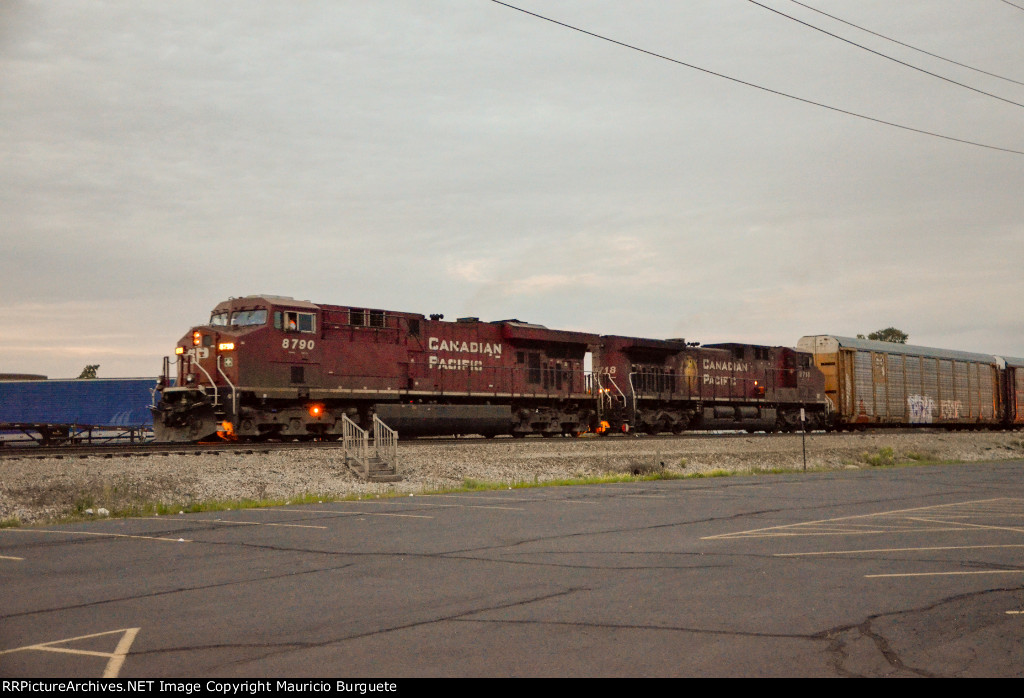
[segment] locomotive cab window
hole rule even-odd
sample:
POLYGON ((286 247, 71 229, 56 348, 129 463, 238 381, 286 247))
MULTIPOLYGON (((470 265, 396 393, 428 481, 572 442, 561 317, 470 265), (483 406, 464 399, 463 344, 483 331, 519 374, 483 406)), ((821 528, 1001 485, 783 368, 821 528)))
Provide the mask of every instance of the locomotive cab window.
POLYGON ((267 319, 267 309, 258 309, 256 310, 246 310, 233 312, 229 323, 233 326, 252 326, 265 324, 267 319))
POLYGON ((300 332, 311 333, 316 332, 315 313, 309 313, 286 311, 282 313, 275 313, 275 328, 282 329, 287 332, 300 332))
POLYGON ((212 326, 226 326, 228 323, 228 312, 212 313, 209 324, 212 326))

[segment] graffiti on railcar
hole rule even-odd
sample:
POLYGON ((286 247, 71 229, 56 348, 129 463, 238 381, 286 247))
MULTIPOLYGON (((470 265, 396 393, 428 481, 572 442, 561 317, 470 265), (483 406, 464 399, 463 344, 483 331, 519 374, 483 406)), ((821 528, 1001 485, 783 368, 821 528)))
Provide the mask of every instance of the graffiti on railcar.
POLYGON ((930 396, 915 394, 907 396, 908 411, 910 423, 918 424, 927 423, 932 423, 933 419, 933 413, 935 406, 935 401, 930 396))
POLYGON ((942 400, 940 403, 940 419, 959 419, 961 416, 962 406, 962 402, 958 400, 942 400))

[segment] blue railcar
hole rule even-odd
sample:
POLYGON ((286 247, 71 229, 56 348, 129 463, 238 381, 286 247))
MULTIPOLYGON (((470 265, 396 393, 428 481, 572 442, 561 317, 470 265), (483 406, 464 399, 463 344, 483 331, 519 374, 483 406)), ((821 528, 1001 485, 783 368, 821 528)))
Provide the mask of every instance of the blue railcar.
POLYGON ((146 378, 0 381, 0 424, 42 424, 105 428, 152 428, 153 419, 149 407, 153 402, 153 390, 157 382, 155 378, 146 378))

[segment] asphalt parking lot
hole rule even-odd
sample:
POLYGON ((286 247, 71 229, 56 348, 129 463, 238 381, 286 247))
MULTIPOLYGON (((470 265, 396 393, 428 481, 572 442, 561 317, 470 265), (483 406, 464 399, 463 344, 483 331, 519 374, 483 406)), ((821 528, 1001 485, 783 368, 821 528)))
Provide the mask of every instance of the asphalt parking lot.
POLYGON ((0 675, 7 677, 115 677, 696 676, 1021 676, 1024 670, 1024 463, 1017 462, 510 490, 93 522, 57 527, 0 529, 0 675))

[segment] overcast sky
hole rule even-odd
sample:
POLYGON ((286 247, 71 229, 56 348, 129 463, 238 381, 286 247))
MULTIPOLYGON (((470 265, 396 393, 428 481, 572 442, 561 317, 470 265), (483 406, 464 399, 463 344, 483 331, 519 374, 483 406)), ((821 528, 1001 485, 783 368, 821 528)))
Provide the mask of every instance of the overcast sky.
MULTIPOLYGON (((100 364, 100 377, 155 375, 178 338, 226 297, 268 292, 319 302, 495 320, 514 317, 552 327, 615 334, 793 345, 804 334, 857 334, 895 325, 917 344, 1024 357, 1024 156, 902 130, 803 103, 616 45, 483 0, 122 1, 0 0, 0 371, 76 377, 85 364, 100 364)), ((694 66, 848 111, 956 138, 1024 152, 1024 108, 951 84, 824 35, 745 0, 627 1, 521 0, 523 8, 694 66)), ((1000 77, 953 65, 852 28, 786 0, 762 0, 764 4, 929 71, 1024 106, 1024 3, 998 0, 806 0, 806 4, 881 34, 1000 77)))

